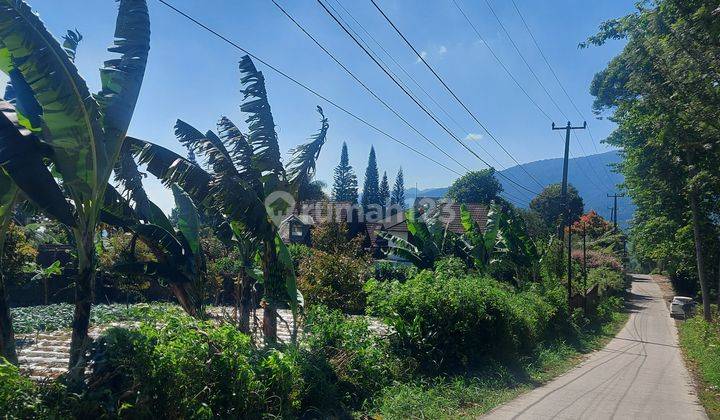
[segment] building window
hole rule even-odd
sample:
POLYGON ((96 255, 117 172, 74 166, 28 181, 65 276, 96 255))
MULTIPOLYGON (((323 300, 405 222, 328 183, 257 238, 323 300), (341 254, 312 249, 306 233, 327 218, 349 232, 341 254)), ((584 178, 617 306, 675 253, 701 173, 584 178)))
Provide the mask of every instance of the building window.
POLYGON ((300 237, 304 236, 304 229, 302 225, 295 224, 291 224, 291 235, 295 237, 300 237))

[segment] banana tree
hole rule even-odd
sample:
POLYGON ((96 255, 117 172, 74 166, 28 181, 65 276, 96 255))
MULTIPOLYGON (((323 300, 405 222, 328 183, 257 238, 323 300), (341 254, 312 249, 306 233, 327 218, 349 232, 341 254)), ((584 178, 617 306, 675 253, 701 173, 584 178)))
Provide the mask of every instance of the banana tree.
MULTIPOLYGON (((0 264, 0 357, 3 357, 13 364, 17 364, 17 354, 15 348, 15 341, 9 307, 6 294, 4 278, 1 263, 0 264)), ((5 234, 7 227, 11 220, 13 207, 18 197, 18 188, 4 170, 0 169, 0 261, 2 260, 5 238, 5 234)))
POLYGON ((464 249, 466 246, 461 237, 450 230, 448 222, 443 222, 441 211, 420 211, 420 209, 408 209, 405 214, 405 220, 409 234, 408 240, 386 231, 379 231, 378 236, 387 242, 387 255, 400 257, 412 263, 420 269, 432 269, 437 260, 445 257, 454 256, 466 260, 467 254, 464 249))
MULTIPOLYGON (((193 317, 202 317, 204 313, 203 308, 205 260, 199 242, 199 218, 197 210, 187 194, 178 187, 173 185, 172 189, 179 218, 177 231, 162 212, 149 218, 140 215, 123 196, 111 186, 107 187, 104 204, 101 214, 102 222, 133 234, 131 244, 139 240, 148 246, 155 259, 154 261, 136 261, 120 263, 112 267, 115 271, 126 274, 152 276, 165 280, 183 309, 193 317)), ((147 204, 154 207, 154 203, 148 200, 147 204)))
POLYGON ((70 365, 76 377, 80 376, 84 349, 86 344, 96 265, 94 239, 107 183, 122 147, 140 90, 148 56, 150 27, 146 0, 120 0, 114 44, 109 51, 120 55, 107 61, 101 71, 102 90, 92 96, 65 48, 51 35, 26 3, 20 0, 0 0, 0 69, 9 76, 17 93, 19 105, 10 112, 23 117, 12 120, 3 115, 18 132, 0 137, 0 164, 25 195, 44 211, 71 228, 77 249, 78 265, 70 358, 70 365), (61 179, 62 191, 55 178, 61 179), (53 173, 46 167, 52 163, 53 173))
POLYGON ((483 272, 502 265, 511 266, 516 269, 523 269, 532 267, 539 259, 538 253, 534 243, 527 234, 527 230, 521 217, 510 208, 504 208, 496 203, 491 203, 485 226, 481 226, 473 220, 465 205, 461 205, 461 221, 464 232, 463 237, 468 245, 466 250, 475 268, 483 272))
POLYGON ((290 203, 280 200, 266 204, 266 199, 278 191, 293 194, 314 175, 316 160, 325 142, 329 125, 320 108, 321 128, 308 142, 294 149, 287 169, 282 164, 278 140, 262 73, 256 69, 250 58, 245 55, 240 62, 245 99, 240 110, 247 113, 248 132, 246 136, 229 118, 223 117, 218 125, 219 135, 210 131, 203 133, 179 119, 174 129, 180 142, 199 156, 206 156, 208 171, 175 153, 150 142, 129 138, 140 163, 147 164, 147 170, 167 184, 175 183, 186 191, 197 205, 213 209, 223 214, 238 237, 242 234, 249 235, 260 243, 264 290, 263 305, 263 332, 267 341, 275 341, 277 336, 276 306, 282 302, 287 301, 295 313, 300 302, 293 265, 288 251, 278 234, 278 227, 273 220, 274 213, 286 210, 290 203))

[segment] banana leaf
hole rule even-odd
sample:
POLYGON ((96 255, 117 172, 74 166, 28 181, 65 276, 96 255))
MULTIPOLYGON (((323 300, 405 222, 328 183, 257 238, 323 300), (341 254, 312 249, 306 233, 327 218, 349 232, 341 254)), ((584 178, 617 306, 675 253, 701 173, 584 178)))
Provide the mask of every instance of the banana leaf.
POLYGON ((44 125, 44 140, 52 146, 54 151, 53 159, 63 177, 64 186, 75 200, 77 205, 88 205, 94 201, 96 189, 105 188, 105 180, 101 180, 98 175, 102 166, 107 164, 107 155, 100 120, 100 108, 90 93, 86 84, 63 48, 51 35, 26 3, 20 0, 0 0, 0 43, 9 51, 13 67, 19 71, 28 83, 38 103, 41 107, 44 125))
MULTIPOLYGON (((107 51, 120 55, 105 62, 100 74, 102 89, 95 96, 99 105, 105 136, 104 140, 107 148, 111 167, 125 138, 137 101, 144 76, 150 47, 150 22, 148 8, 145 0, 120 0, 119 5, 113 44, 107 51)), ((111 168, 107 167, 107 177, 111 168)))
POLYGON ((317 134, 312 137, 310 142, 299 146, 291 150, 292 157, 286 170, 292 190, 295 195, 301 187, 307 185, 312 179, 315 174, 316 166, 316 161, 326 140, 329 125, 321 107, 317 105, 317 111, 321 117, 321 127, 317 134))
POLYGON ((196 208, 189 196, 179 187, 175 183, 171 186, 175 201, 175 207, 178 211, 178 220, 177 222, 178 228, 187 242, 192 253, 197 255, 201 252, 199 238, 199 216, 196 208))
POLYGON ((241 82, 244 87, 241 91, 244 96, 244 100, 240 107, 241 111, 251 114, 245 119, 249 129, 248 142, 253 147, 253 158, 254 166, 264 175, 268 172, 280 182, 285 182, 287 177, 281 162, 281 157, 275 125, 268 100, 263 73, 258 71, 248 55, 242 57, 238 67, 242 73, 241 82))
POLYGON ((5 101, 0 101, 0 165, 13 181, 36 206, 68 226, 72 227, 76 225, 72 206, 66 201, 63 193, 43 161, 44 155, 50 153, 32 132, 20 124, 14 108, 11 104, 5 101))

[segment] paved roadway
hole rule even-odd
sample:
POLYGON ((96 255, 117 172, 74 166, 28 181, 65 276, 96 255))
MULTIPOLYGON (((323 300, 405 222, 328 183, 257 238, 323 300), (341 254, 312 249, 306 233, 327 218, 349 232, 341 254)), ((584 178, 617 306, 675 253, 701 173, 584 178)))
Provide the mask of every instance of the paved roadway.
POLYGON ((628 302, 630 313, 628 322, 615 338, 603 349, 592 354, 580 365, 545 385, 527 393, 487 414, 484 418, 493 419, 551 419, 577 419, 581 418, 596 419, 708 419, 698 400, 679 348, 676 327, 663 300, 659 286, 651 280, 649 276, 634 275, 631 297, 628 302))

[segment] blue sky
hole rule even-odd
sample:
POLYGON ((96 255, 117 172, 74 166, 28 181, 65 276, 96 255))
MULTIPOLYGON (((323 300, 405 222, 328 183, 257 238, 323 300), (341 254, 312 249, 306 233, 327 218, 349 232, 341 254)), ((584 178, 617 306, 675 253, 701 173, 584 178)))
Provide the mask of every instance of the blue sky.
MULTIPOLYGON (((521 163, 561 156, 563 145, 559 134, 550 130, 550 122, 538 111, 509 78, 450 1, 377 0, 380 5, 490 131, 521 163)), ((242 126, 244 118, 238 108, 241 98, 237 63, 243 54, 186 21, 155 0, 149 0, 152 30, 150 59, 141 95, 129 133, 182 152, 171 130, 177 117, 203 129, 214 129, 219 116, 226 115, 242 126)), ((270 0, 168 0, 266 60, 393 135, 454 168, 461 169, 406 126, 352 80, 277 9, 270 0)), ((320 123, 314 107, 321 104, 331 125, 327 143, 318 162, 318 178, 331 184, 343 140, 348 143, 351 161, 361 182, 371 144, 375 146, 381 171, 386 170, 391 180, 402 165, 407 186, 429 187, 448 186, 457 176, 382 136, 256 62, 265 77, 282 150, 286 152, 318 130, 320 123)), ((594 32, 602 21, 632 12, 633 0, 561 0, 545 1, 515 0, 565 87, 586 117, 592 119, 589 86, 593 76, 624 46, 620 41, 602 47, 580 50, 576 45, 594 32)), ((413 104, 339 29, 314 0, 277 0, 346 65, 418 129, 471 170, 486 166, 458 145, 413 104)), ((368 0, 327 0, 334 7, 340 1, 420 84, 460 123, 457 127, 425 97, 420 95, 460 138, 468 138, 472 148, 499 168, 513 166, 513 162, 454 101, 380 16, 368 0), (493 157, 479 151, 478 141, 493 157)), ((93 91, 99 88, 98 66, 111 55, 105 51, 112 40, 116 7, 112 0, 27 0, 56 37, 75 27, 85 36, 78 52, 77 65, 93 91)), ((483 0, 457 0, 483 36, 540 106, 558 123, 566 121, 528 71, 483 0)), ((575 122, 580 120, 546 66, 509 0, 488 0, 532 67, 563 110, 575 122)), ((156 182, 146 182, 151 194, 166 212, 172 207, 171 194, 156 182)), ((609 121, 588 120, 596 142, 606 137, 614 126, 609 121)), ((577 135, 587 153, 610 150, 599 144, 592 145, 586 133, 577 135)), ((583 154, 575 139, 571 145, 575 157, 583 154)))

